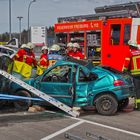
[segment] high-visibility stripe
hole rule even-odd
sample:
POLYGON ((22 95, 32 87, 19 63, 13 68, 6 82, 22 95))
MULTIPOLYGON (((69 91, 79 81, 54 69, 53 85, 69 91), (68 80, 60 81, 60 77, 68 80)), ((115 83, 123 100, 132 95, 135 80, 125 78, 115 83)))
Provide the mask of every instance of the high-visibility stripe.
POLYGON ((130 58, 125 58, 125 60, 130 60, 130 58))
POLYGON ((138 106, 136 106, 140 103, 140 99, 135 99, 135 108, 138 108, 138 106))
POLYGON ((133 56, 132 58, 134 67, 135 68, 133 69, 138 71, 137 65, 137 61, 136 61, 139 57, 140 59, 140 56, 133 56))
POLYGON ((16 57, 19 58, 19 56, 20 55, 16 54, 16 57))
POLYGON ((45 60, 43 61, 47 62, 47 59, 43 58, 41 59, 40 60, 40 61, 45 60))
POLYGON ((134 70, 137 69, 137 65, 136 58, 134 57, 132 57, 134 68, 134 70))
POLYGON ((140 74, 140 70, 139 72, 131 72, 132 75, 136 75, 140 74))

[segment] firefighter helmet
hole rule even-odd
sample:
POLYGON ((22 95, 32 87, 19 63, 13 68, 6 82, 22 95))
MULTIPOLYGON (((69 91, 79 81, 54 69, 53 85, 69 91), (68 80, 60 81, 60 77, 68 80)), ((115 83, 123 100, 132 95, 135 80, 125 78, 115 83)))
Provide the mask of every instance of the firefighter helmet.
POLYGON ((23 48, 30 49, 32 48, 28 45, 27 45, 23 48))
POLYGON ((67 45, 67 47, 73 47, 73 43, 71 42, 70 41, 67 45))
POLYGON ((30 49, 33 49, 34 48, 34 44, 30 42, 28 42, 27 45, 27 47, 28 45, 30 49))
POLYGON ((128 45, 135 47, 138 47, 138 45, 135 41, 129 40, 128 43, 128 45))
POLYGON ((20 49, 26 48, 27 45, 26 44, 22 44, 20 48, 22 48, 20 49))
POLYGON ((73 43, 73 47, 76 48, 80 48, 80 45, 77 43, 73 43))
POLYGON ((60 50, 60 46, 56 44, 54 44, 53 46, 52 44, 51 50, 54 51, 59 51, 60 50))
POLYGON ((48 50, 48 47, 47 46, 43 46, 41 50, 43 51, 44 50, 48 50))

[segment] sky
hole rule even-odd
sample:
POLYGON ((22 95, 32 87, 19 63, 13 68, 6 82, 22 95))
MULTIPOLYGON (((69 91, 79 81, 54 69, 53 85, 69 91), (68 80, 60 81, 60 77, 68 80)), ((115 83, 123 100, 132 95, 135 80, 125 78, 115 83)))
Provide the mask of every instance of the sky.
MULTIPOLYGON (((57 24, 57 18, 60 17, 72 16, 81 15, 94 14, 94 8, 100 6, 110 5, 123 3, 128 2, 130 2, 130 0, 36 0, 36 2, 32 3, 30 9, 30 26, 46 26, 48 27, 54 25, 56 22, 57 24)), ((24 17, 23 18, 21 23, 22 25, 21 26, 22 30, 28 28, 28 9, 29 3, 33 0, 11 0, 12 16, 12 20, 11 31, 14 32, 19 32, 19 21, 17 17, 20 16, 24 17)), ((0 33, 9 32, 9 0, 0 0, 0 33)), ((132 2, 135 1, 140 1, 140 0, 131 0, 132 2)))

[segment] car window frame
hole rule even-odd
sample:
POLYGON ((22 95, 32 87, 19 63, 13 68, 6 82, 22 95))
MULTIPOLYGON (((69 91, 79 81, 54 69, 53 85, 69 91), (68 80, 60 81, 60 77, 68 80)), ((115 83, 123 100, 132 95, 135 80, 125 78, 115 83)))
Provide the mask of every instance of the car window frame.
POLYGON ((62 64, 64 65, 60 65, 54 66, 42 75, 40 82, 44 82, 55 83, 64 83, 62 84, 67 83, 72 83, 72 75, 73 77, 72 73, 73 74, 71 69, 71 77, 69 81, 70 82, 60 82, 62 81, 58 82, 47 81, 43 81, 43 79, 49 72, 57 67, 62 66, 66 66, 66 65, 71 67, 72 70, 73 66, 74 65, 68 64, 62 64))

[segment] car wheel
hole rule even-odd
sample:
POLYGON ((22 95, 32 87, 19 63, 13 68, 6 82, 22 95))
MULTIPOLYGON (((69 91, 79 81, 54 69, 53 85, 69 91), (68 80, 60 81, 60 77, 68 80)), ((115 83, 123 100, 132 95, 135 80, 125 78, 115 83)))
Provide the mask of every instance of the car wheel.
POLYGON ((124 99, 120 101, 119 100, 118 110, 122 110, 126 107, 128 106, 129 102, 129 98, 125 98, 127 99, 124 99))
POLYGON ((118 103, 116 99, 112 95, 106 94, 104 95, 102 95, 98 97, 95 101, 96 108, 99 114, 106 115, 114 115, 116 112, 118 107, 118 103))
MULTIPOLYGON (((31 106, 32 102, 31 100, 26 100, 20 99, 16 101, 14 101, 14 105, 17 110, 29 110, 27 109, 31 106)), ((14 94, 16 95, 26 97, 31 97, 31 96, 29 92, 24 90, 19 90, 21 91, 18 91, 14 94)))

